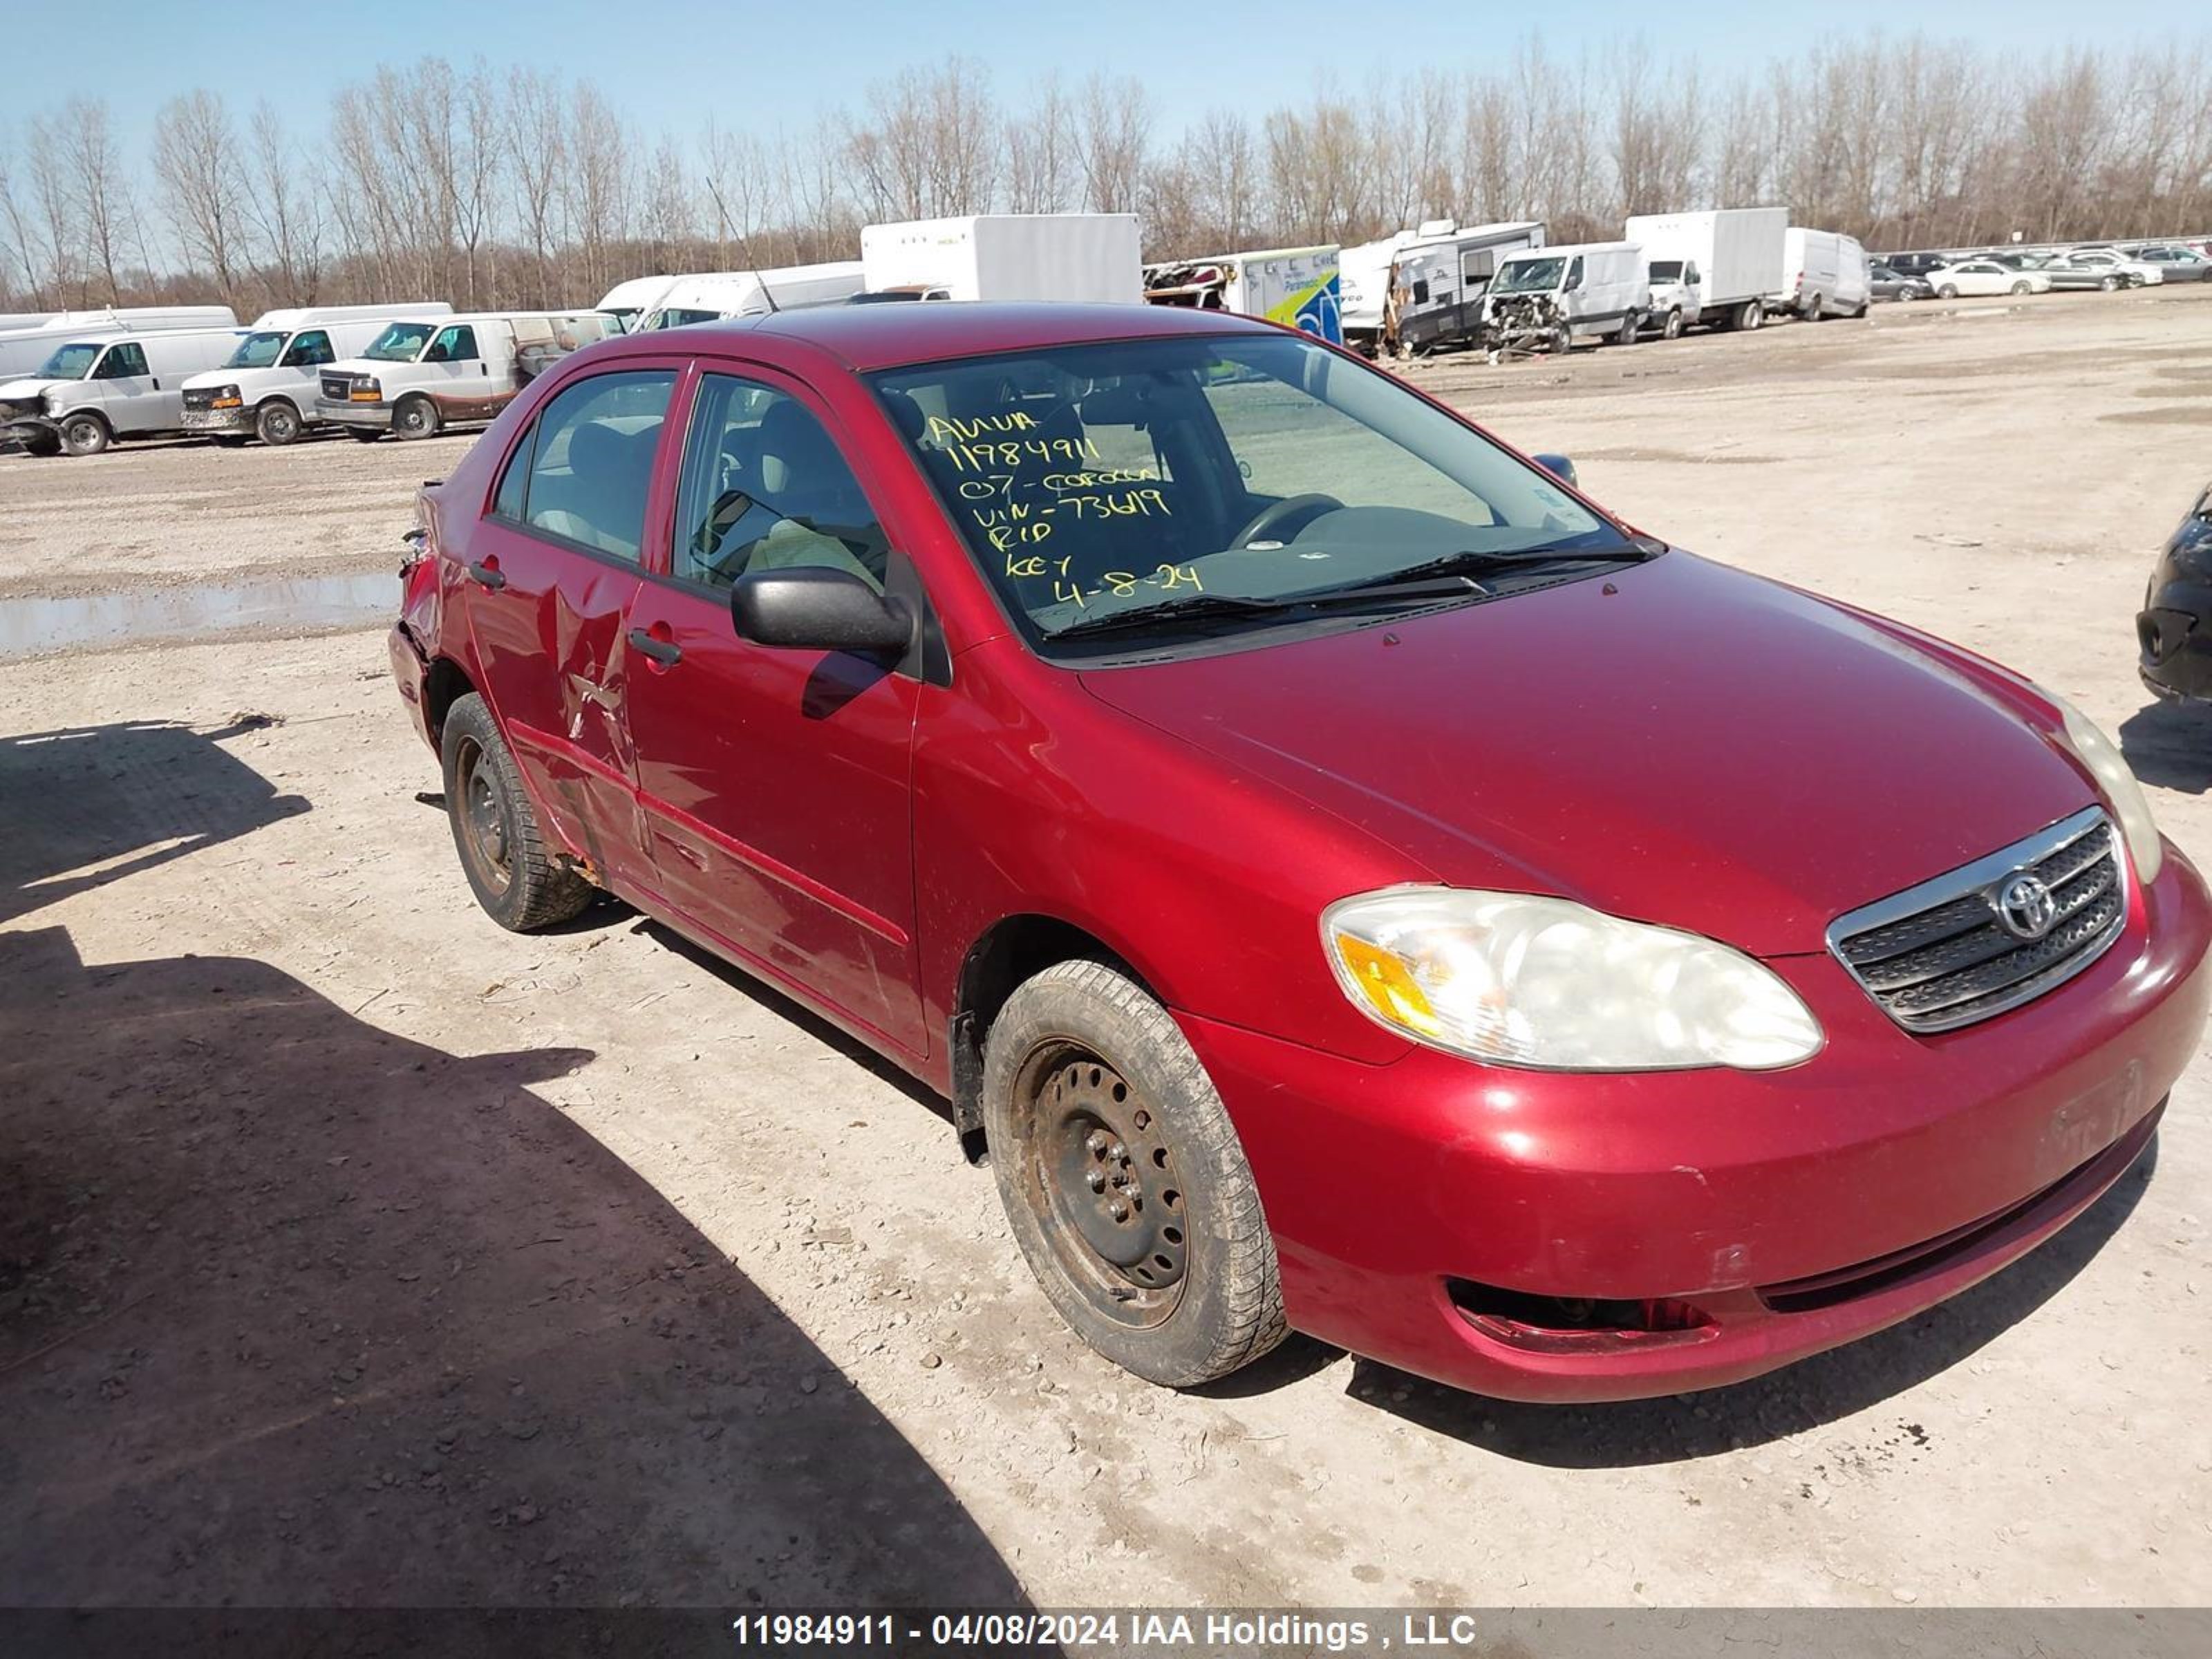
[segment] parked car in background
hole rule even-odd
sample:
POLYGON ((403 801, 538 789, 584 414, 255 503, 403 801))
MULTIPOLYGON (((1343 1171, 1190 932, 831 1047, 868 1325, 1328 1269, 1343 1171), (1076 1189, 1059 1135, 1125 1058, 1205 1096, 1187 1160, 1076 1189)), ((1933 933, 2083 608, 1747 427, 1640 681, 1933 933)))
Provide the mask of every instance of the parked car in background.
POLYGON ((234 350, 239 335, 235 326, 73 338, 65 334, 36 374, 0 385, 0 416, 18 443, 33 455, 89 456, 108 448, 118 439, 175 433, 183 430, 183 384, 191 375, 222 362, 234 350))
POLYGON ((1931 271, 1926 278, 1940 298, 2022 295, 2051 291, 2052 280, 2043 272, 2013 268, 1990 257, 1966 260, 1931 271))
POLYGON ((605 293, 594 308, 613 318, 622 331, 634 331, 639 319, 655 307, 679 278, 669 276, 650 276, 622 281, 605 293))
POLYGON ((1954 261, 1954 255, 1927 252, 1899 252, 1869 258, 1903 275, 1921 276, 1954 261))
POLYGON ((2076 266, 2060 255, 2045 252, 1992 256, 2009 269, 2039 274, 2047 279, 2052 290, 2114 290, 2131 285, 2129 277, 2106 266, 2076 266))
POLYGON ((1793 225, 1786 230, 1783 258, 1784 287, 1770 297, 1769 308, 1792 312, 1802 319, 1815 320, 1830 317, 1863 317, 1869 304, 1869 262, 1863 246, 1852 236, 1793 225))
POLYGON ((220 368, 188 377, 183 386, 182 429, 240 444, 254 435, 272 447, 293 442, 315 422, 320 368, 364 351, 393 318, 449 316, 452 307, 443 301, 294 308, 269 312, 256 320, 220 368))
POLYGON ((1299 334, 1223 313, 1138 306, 840 306, 607 343, 543 375, 421 500, 422 530, 388 649, 404 708, 439 759, 457 860, 487 915, 518 932, 572 918, 600 886, 812 1010, 951 1100, 951 1121, 989 1163, 1010 1229, 1053 1307, 1100 1352, 1156 1383, 1197 1386, 1261 1357, 1291 1328, 1459 1388, 1550 1401, 1647 1396, 1737 1381, 1893 1324, 1981 1280, 2060 1231, 2134 1164, 2203 1034, 2212 896, 2160 833, 2113 743, 2062 700, 1966 650, 1657 542, 1392 375, 1299 334))
POLYGON ((392 321, 361 355, 321 368, 315 409, 318 418, 344 426, 356 439, 372 442, 388 431, 403 439, 426 438, 450 427, 489 422, 538 373, 576 349, 622 332, 616 319, 595 309, 583 312, 483 313, 392 321))
POLYGON ((841 261, 787 268, 686 275, 670 279, 659 295, 637 315, 624 323, 623 332, 647 332, 749 315, 764 315, 781 309, 843 301, 860 293, 864 288, 863 267, 859 261, 841 261))
POLYGON ((2142 264, 2156 267, 2165 283, 2200 282, 2212 276, 2212 261, 2196 251, 2179 245, 2153 243, 2125 251, 2129 257, 2142 264))
POLYGON ((2139 671, 2146 687, 2168 700, 2212 701, 2212 487, 2198 496, 2157 557, 2136 625, 2140 651, 2139 671))
POLYGON ((1935 292, 1933 285, 1923 277, 1899 271, 1887 265, 1874 264, 1869 269, 1869 289, 1874 300, 1905 301, 1932 297, 1935 292))
POLYGON ((2157 264, 2133 259, 2109 247, 2081 247, 2057 255, 2057 261, 2075 269, 2088 270, 2121 278, 2118 286, 2159 285, 2165 280, 2163 268, 2157 264))

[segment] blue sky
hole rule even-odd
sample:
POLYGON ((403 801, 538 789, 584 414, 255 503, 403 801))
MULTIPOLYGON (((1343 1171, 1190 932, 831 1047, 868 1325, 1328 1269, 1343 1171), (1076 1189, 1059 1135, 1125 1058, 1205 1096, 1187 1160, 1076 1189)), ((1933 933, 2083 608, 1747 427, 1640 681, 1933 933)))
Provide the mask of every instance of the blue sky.
MULTIPOLYGON (((39 3, 16 8, 9 24, 10 110, 20 118, 76 94, 106 97, 131 149, 138 151, 160 101, 198 85, 222 90, 241 112, 264 94, 301 131, 319 133, 328 92, 382 63, 441 54, 463 64, 479 53, 497 65, 520 59, 594 79, 620 112, 651 136, 666 129, 687 142, 708 120, 760 131, 806 127, 820 110, 860 100, 869 82, 956 52, 988 64, 1000 102, 1018 108, 1029 84, 1056 70, 1072 82, 1095 69, 1142 76, 1167 131, 1212 106, 1260 111, 1300 95, 1324 72, 1346 90, 1431 63, 1455 69, 1508 56, 1534 20, 1555 53, 1642 35, 1659 57, 1694 57, 1709 75, 1798 52, 1834 28, 1813 8, 1735 0, 1655 6, 1647 0, 1585 0, 1559 9, 1480 3, 1412 8, 1341 0, 1203 0, 1197 6, 1004 4, 981 0, 784 0, 776 4, 548 0, 310 0, 307 4, 39 3), (1677 33, 1661 39, 1655 20, 1678 20, 1677 33)), ((2188 9, 2166 0, 2008 0, 2002 5, 1929 0, 1889 15, 1888 27, 2034 53, 2080 40, 2123 46, 2188 30, 2188 9)))

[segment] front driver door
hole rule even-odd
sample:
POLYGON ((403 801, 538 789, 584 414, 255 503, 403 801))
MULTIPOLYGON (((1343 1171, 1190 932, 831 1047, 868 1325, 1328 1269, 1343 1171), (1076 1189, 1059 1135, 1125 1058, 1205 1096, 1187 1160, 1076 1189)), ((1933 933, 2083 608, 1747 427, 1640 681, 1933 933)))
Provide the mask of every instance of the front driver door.
POLYGON ((854 572, 882 586, 890 541, 820 411, 797 386, 775 377, 700 376, 684 441, 667 575, 647 574, 630 607, 628 709, 650 847, 665 901, 741 957, 914 1054, 927 1052, 915 980, 910 757, 919 685, 883 662, 842 653, 770 649, 738 640, 728 611, 729 586, 748 569, 817 563, 854 572))

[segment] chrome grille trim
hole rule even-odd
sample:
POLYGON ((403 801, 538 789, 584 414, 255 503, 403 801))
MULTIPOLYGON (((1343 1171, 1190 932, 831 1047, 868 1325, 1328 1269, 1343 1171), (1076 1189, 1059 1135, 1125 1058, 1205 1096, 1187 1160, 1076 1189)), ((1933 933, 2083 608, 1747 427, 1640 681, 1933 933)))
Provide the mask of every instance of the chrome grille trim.
POLYGON ((1828 949, 1866 992, 1900 1027, 1920 1034, 1957 1029, 1996 1015, 2042 994, 2095 963, 2124 930, 2130 900, 2130 870, 2118 832, 2101 807, 2092 806, 1991 854, 1838 917, 1827 930, 1828 949), (2008 878, 2032 871, 2050 888, 2057 915, 2040 939, 2021 940, 2002 926, 1995 894, 2008 878))

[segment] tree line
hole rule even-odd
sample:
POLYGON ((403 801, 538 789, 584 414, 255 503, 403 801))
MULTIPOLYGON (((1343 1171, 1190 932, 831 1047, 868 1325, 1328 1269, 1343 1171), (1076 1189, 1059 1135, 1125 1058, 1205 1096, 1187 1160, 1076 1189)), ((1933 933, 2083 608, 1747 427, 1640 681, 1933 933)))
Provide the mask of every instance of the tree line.
POLYGON ((127 154, 105 103, 82 96, 18 122, 0 155, 0 310, 213 300, 246 314, 273 305, 439 297, 469 308, 587 304, 623 277, 658 271, 760 267, 855 257, 863 222, 987 211, 1138 212, 1151 258, 1368 239, 1429 219, 1546 221, 1553 242, 1606 237, 1630 214, 1715 206, 1786 204, 1796 222, 1850 232, 1876 249, 2205 233, 2212 222, 2212 44, 2204 40, 2016 57, 1969 44, 1873 33, 1718 78, 1635 43, 1563 56, 1531 34, 1481 68, 1431 67, 1347 90, 1329 81, 1260 115, 1213 109, 1180 123, 1133 76, 1048 79, 1010 94, 965 57, 905 70, 798 132, 764 133, 723 125, 649 137, 586 78, 435 58, 384 67, 335 90, 322 131, 293 131, 265 101, 243 110, 203 88, 161 106, 145 155, 127 154))

